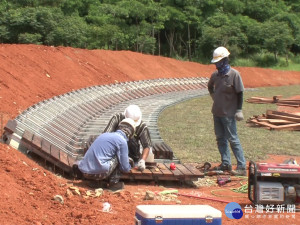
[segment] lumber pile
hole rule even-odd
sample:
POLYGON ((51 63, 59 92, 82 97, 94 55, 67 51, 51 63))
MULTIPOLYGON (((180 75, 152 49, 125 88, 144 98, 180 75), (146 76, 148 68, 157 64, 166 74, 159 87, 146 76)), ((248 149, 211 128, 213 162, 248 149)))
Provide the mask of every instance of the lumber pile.
POLYGON ((271 103, 275 104, 279 106, 297 107, 300 107, 300 99, 282 99, 282 96, 280 95, 275 95, 277 96, 273 96, 273 98, 259 97, 252 97, 246 100, 246 102, 251 103, 262 104, 266 104, 271 103))
POLYGON ((257 116, 250 117, 247 121, 247 123, 249 123, 255 126, 263 127, 270 130, 283 130, 300 131, 300 115, 292 114, 294 113, 289 113, 273 110, 267 110, 266 113, 261 115, 257 116))

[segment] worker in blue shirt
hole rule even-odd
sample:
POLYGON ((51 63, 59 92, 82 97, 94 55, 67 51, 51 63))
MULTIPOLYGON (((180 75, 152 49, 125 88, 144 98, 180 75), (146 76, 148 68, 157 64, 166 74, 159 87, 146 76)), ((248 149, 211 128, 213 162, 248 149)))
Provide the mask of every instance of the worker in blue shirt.
POLYGON ((96 180, 108 180, 109 189, 119 190, 124 188, 124 183, 119 181, 122 172, 130 172, 131 166, 129 162, 127 140, 133 135, 135 131, 135 123, 131 118, 127 118, 121 121, 116 131, 112 133, 104 133, 98 136, 96 140, 92 144, 89 148, 84 156, 84 158, 77 163, 73 165, 73 172, 75 175, 75 177, 83 177, 87 179, 96 180))

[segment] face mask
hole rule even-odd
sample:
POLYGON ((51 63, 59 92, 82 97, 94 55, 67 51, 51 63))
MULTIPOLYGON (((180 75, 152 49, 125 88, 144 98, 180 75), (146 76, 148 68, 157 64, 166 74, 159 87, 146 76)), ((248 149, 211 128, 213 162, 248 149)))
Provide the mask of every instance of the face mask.
POLYGON ((228 73, 230 69, 229 61, 227 57, 215 63, 217 69, 219 74, 222 75, 224 75, 228 73))

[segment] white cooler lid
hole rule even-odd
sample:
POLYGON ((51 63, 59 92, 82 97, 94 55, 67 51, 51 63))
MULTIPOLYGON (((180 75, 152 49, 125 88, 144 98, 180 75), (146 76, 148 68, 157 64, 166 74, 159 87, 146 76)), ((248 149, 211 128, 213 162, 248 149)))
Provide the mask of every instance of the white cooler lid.
POLYGON ((210 216, 214 218, 221 218, 222 214, 220 210, 214 208, 208 205, 138 205, 136 208, 136 213, 137 213, 144 218, 154 218, 160 216, 158 217, 167 218, 204 218, 208 216, 210 216))

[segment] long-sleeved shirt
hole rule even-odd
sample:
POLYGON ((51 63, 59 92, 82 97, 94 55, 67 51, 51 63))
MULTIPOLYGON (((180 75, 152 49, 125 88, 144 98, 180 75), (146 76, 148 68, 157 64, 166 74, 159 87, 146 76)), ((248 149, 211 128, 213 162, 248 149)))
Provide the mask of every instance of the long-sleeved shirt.
POLYGON ((117 157, 119 163, 119 167, 122 172, 129 172, 131 168, 129 163, 128 152, 128 148, 127 143, 128 139, 123 131, 117 130, 116 132, 110 133, 103 133, 95 140, 86 153, 83 159, 78 164, 80 171, 87 174, 98 174, 108 172, 110 167, 110 162, 112 158, 117 157))
MULTIPOLYGON (((136 127, 135 133, 133 138, 136 138, 141 144, 143 148, 143 149, 152 147, 152 141, 151 143, 150 133, 148 128, 145 122, 141 121, 141 123, 140 125, 136 127)), ((124 119, 125 119, 125 115, 122 113, 117 113, 111 118, 108 124, 104 130, 104 132, 114 132, 117 128, 120 122, 124 119)))

